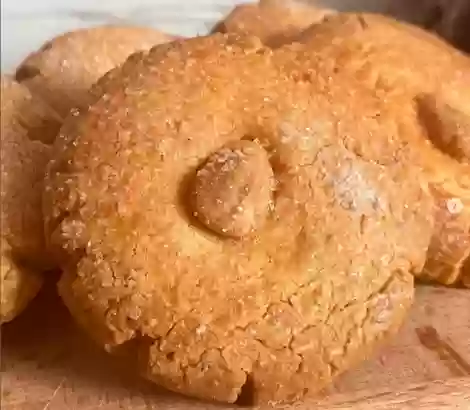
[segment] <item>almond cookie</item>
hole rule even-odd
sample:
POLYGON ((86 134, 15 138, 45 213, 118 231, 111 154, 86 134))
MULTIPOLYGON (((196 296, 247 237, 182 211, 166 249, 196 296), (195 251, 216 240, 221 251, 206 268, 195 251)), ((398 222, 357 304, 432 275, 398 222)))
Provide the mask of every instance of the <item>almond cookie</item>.
POLYGON ((422 269, 432 230, 432 198, 423 190, 415 169, 397 157, 413 153, 402 141, 400 132, 419 133, 419 128, 402 123, 402 104, 385 103, 351 79, 332 73, 324 62, 299 44, 278 49, 263 48, 255 38, 219 34, 171 43, 133 57, 98 82, 89 109, 69 118, 56 142, 54 158, 46 176, 45 204, 47 233, 60 255, 63 272, 58 291, 74 316, 91 335, 108 349, 131 341, 149 379, 169 389, 192 396, 226 402, 292 401, 317 392, 399 328, 413 295, 413 273, 422 269))
POLYGON ((326 16, 334 13, 334 11, 329 9, 316 7, 310 4, 302 3, 297 0, 260 0, 259 3, 251 4, 242 4, 237 6, 220 22, 213 28, 213 32, 230 33, 236 33, 256 36, 262 40, 266 45, 275 46, 289 42, 309 26, 323 20, 326 16))
POLYGON ((2 76, 1 81, 1 182, 0 186, 1 200, 1 300, 0 323, 11 320, 24 309, 40 288, 41 280, 38 271, 47 268, 50 262, 47 257, 44 234, 42 208, 41 204, 44 172, 49 158, 51 148, 46 144, 54 139, 60 125, 59 117, 41 101, 30 94, 27 88, 22 86, 9 77, 2 76))
POLYGON ((28 56, 18 68, 16 74, 16 79, 27 86, 35 93, 39 95, 62 116, 66 116, 72 108, 78 108, 87 104, 89 88, 102 76, 111 69, 124 62, 128 56, 136 52, 149 49, 155 45, 173 40, 175 38, 154 29, 129 26, 102 26, 86 29, 82 29, 66 33, 55 38, 46 43, 37 51, 28 56))
MULTIPOLYGON (((353 76, 387 99, 396 94, 408 95, 410 100, 414 100, 413 114, 408 116, 422 127, 422 144, 418 144, 422 153, 418 158, 417 166, 425 172, 436 200, 436 227, 425 268, 420 276, 447 284, 468 283, 470 272, 470 59, 433 34, 422 29, 381 16, 364 14, 344 14, 328 17, 323 23, 308 29, 301 37, 301 41, 308 45, 339 71, 353 76)), ((407 133, 402 134, 407 139, 411 138, 407 133)))

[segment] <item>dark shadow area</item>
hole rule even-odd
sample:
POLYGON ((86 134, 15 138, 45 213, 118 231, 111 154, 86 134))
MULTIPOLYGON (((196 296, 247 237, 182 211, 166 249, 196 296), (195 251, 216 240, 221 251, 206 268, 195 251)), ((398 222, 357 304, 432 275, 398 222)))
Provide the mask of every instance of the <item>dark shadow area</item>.
POLYGON ((246 382, 242 387, 241 391, 236 402, 236 404, 242 407, 249 407, 254 405, 255 399, 255 385, 252 376, 248 374, 246 378, 246 382))

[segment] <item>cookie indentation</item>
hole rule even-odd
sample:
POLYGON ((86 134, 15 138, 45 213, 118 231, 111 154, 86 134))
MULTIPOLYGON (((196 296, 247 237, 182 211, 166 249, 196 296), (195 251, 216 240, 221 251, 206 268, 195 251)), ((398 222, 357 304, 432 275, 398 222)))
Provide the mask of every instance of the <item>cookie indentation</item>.
POLYGON ((32 65, 25 64, 18 69, 15 75, 15 77, 16 81, 21 82, 29 80, 37 76, 41 75, 41 71, 36 67, 32 65))
POLYGON ((470 116, 463 112, 437 99, 431 95, 422 95, 416 98, 418 109, 418 114, 428 134, 428 137, 435 147, 460 162, 470 162, 470 116))
POLYGON ((267 152, 256 142, 248 140, 242 140, 222 148, 210 156, 204 166, 198 170, 192 187, 193 207, 193 213, 203 224, 213 231, 221 235, 236 238, 240 238, 261 227, 266 219, 273 201, 274 177, 267 152))

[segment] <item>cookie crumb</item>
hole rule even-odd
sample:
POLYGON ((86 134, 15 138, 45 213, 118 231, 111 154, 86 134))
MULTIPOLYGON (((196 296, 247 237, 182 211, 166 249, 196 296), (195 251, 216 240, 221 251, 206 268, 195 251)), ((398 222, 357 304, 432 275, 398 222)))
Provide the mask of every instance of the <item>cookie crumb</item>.
POLYGON ((446 201, 446 207, 450 214, 455 215, 459 214, 463 211, 464 207, 462 200, 459 198, 453 198, 446 201))

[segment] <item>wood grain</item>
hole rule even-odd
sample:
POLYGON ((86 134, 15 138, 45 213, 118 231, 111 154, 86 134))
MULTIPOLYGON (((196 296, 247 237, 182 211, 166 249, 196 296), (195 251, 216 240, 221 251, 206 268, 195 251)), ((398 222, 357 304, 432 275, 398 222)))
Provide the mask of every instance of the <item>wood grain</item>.
POLYGON ((352 409, 371 410, 445 410, 468 409, 470 404, 470 378, 451 379, 444 381, 439 381, 429 382, 408 387, 407 389, 400 391, 379 391, 372 393, 364 393, 355 397, 351 397, 351 395, 345 395, 326 400, 316 404, 315 410, 348 410, 352 409))
MULTIPOLYGON (((91 342, 75 325, 55 293, 55 288, 51 282, 24 315, 2 328, 2 410, 54 410, 65 409, 88 410, 97 409, 160 410, 211 409, 232 410, 237 407, 197 402, 166 392, 136 376, 124 359, 109 356, 91 342)), ((417 289, 417 299, 410 317, 398 337, 368 362, 340 378, 322 399, 282 408, 291 410, 324 409, 342 410, 347 409, 381 410, 398 409, 468 409, 470 401, 470 291, 464 290, 425 287, 417 289), (429 383, 438 380, 442 382, 429 383)))

